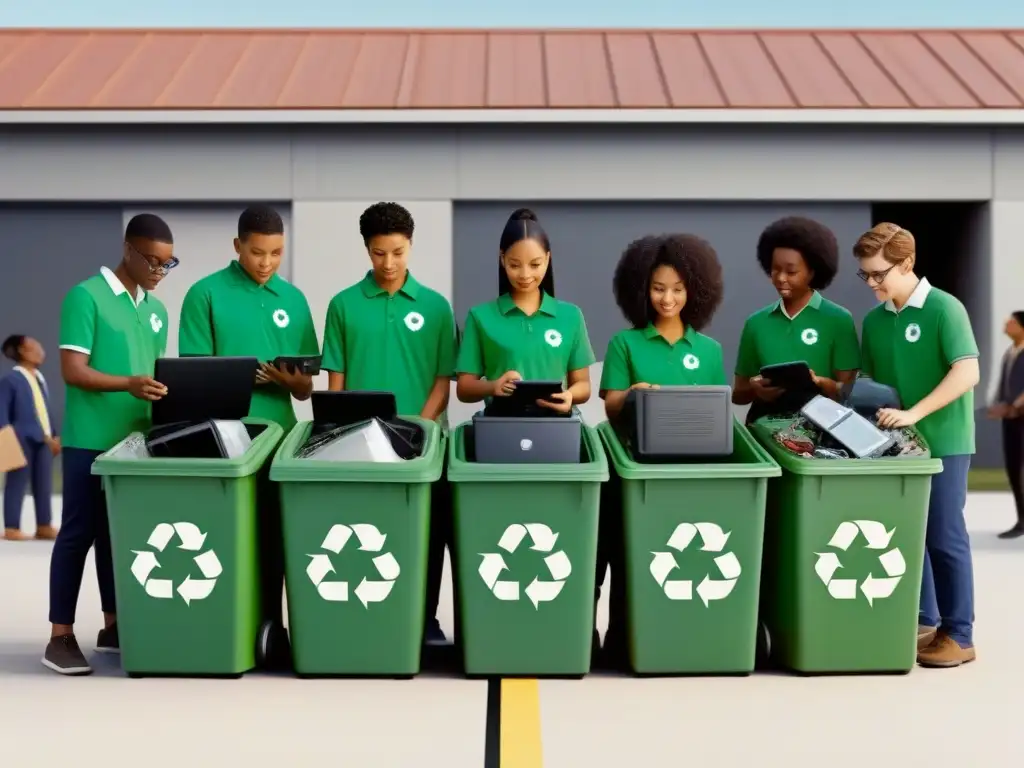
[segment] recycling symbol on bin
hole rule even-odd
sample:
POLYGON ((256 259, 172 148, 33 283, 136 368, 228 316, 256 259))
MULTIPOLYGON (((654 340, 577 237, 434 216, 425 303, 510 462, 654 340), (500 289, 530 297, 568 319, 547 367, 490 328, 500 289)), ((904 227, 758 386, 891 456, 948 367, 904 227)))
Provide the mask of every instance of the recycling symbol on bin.
MULTIPOLYGON (((695 537, 699 535, 703 543, 701 551, 722 553, 731 533, 724 532, 720 526, 711 522, 682 523, 677 526, 667 542, 667 546, 681 553, 686 550, 695 537)), ((713 558, 722 579, 713 579, 710 573, 696 586, 695 591, 707 608, 711 601, 725 599, 733 590, 742 570, 738 559, 733 552, 725 552, 713 558)), ((679 567, 674 555, 668 551, 652 551, 653 558, 649 571, 670 600, 693 600, 693 582, 689 580, 668 580, 669 574, 679 567)))
MULTIPOLYGON (((879 561, 887 576, 879 578, 870 573, 858 586, 871 607, 875 600, 887 598, 892 595, 906 571, 906 561, 897 546, 879 555, 879 561)), ((881 522, 869 520, 845 521, 840 524, 829 542, 829 546, 846 552, 861 533, 866 541, 866 548, 870 550, 884 550, 888 548, 895 529, 888 531, 881 522)), ((858 584, 857 579, 833 578, 837 570, 843 567, 836 552, 821 552, 816 554, 815 572, 826 586, 831 597, 838 600, 852 600, 857 598, 858 584)))
POLYGON ((358 523, 350 525, 337 524, 331 527, 321 546, 325 553, 308 554, 311 559, 306 569, 307 574, 322 599, 331 602, 345 602, 349 600, 349 582, 328 580, 326 576, 336 572, 329 553, 339 555, 354 533, 357 539, 360 551, 378 553, 372 560, 381 580, 369 580, 364 577, 353 590, 357 599, 368 609, 369 604, 383 602, 391 592, 400 572, 400 565, 390 552, 382 552, 387 535, 380 532, 373 524, 358 523))
MULTIPOLYGON (((535 577, 523 590, 538 611, 540 603, 553 601, 562 591, 565 581, 571 573, 571 562, 563 550, 553 551, 559 534, 553 532, 547 525, 541 523, 509 524, 498 542, 498 547, 511 554, 515 551, 526 536, 530 537, 533 551, 545 553, 544 562, 550 575, 550 581, 535 577)), ((499 601, 518 601, 520 597, 520 582, 498 579, 502 572, 508 570, 502 554, 497 553, 480 553, 483 559, 479 567, 479 573, 485 584, 499 601)))
POLYGON ((223 569, 213 548, 201 552, 207 536, 195 524, 188 522, 162 523, 156 526, 147 540, 150 550, 132 550, 135 557, 131 567, 132 574, 150 597, 161 599, 171 599, 175 590, 189 607, 192 601, 205 599, 210 596, 223 569), (204 578, 195 580, 189 575, 175 588, 172 579, 149 578, 153 571, 161 567, 156 552, 163 552, 175 534, 180 541, 178 549, 188 552, 199 552, 193 559, 204 578))

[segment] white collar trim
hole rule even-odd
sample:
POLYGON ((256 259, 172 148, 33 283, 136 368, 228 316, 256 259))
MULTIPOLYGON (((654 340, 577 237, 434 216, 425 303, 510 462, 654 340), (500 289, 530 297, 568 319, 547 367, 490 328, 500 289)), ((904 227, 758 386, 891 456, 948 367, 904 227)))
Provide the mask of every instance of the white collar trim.
MULTIPOLYGON (((932 289, 932 287, 926 278, 921 278, 911 295, 908 299, 903 308, 911 307, 918 309, 923 308, 926 300, 932 289)), ((886 310, 895 313, 900 311, 895 306, 890 298, 884 305, 886 310)))
MULTIPOLYGON (((100 272, 113 292, 115 296, 127 293, 127 289, 113 271, 105 266, 101 268, 100 272)), ((145 291, 139 286, 134 302, 137 307, 145 297, 145 291)))

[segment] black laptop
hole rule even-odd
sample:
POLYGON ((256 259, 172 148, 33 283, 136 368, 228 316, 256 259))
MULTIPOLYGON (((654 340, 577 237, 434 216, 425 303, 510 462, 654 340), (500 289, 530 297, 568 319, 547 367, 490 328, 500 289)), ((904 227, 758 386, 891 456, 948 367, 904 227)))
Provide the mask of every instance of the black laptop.
POLYGON ((154 427, 176 423, 195 423, 211 419, 222 420, 240 420, 249 414, 258 363, 257 357, 197 357, 161 358, 155 362, 154 379, 167 387, 167 395, 152 403, 152 420, 154 427))

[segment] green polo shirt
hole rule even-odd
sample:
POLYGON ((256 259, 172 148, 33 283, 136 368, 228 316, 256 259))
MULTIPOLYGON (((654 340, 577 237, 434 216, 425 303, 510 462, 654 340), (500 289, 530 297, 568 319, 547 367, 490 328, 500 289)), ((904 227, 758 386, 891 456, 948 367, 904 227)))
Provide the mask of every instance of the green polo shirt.
POLYGON ((667 386, 704 385, 723 385, 727 383, 723 362, 722 347, 718 342, 692 328, 687 328, 683 337, 673 343, 668 342, 652 324, 643 329, 631 329, 620 331, 610 340, 604 361, 600 387, 601 391, 614 390, 626 390, 638 383, 667 386))
POLYGON ((452 307, 445 297, 419 283, 410 273, 401 289, 392 295, 378 285, 370 270, 362 280, 338 293, 330 302, 325 327, 322 368, 345 375, 345 390, 389 391, 395 394, 399 414, 416 416, 420 414, 438 377, 451 378, 455 372, 456 334, 452 307))
POLYGON ((747 318, 741 334, 735 372, 737 376, 751 378, 758 375, 762 367, 789 362, 804 361, 818 376, 832 377, 836 371, 857 370, 860 366, 860 353, 855 322, 850 312, 815 292, 807 305, 791 319, 786 312, 781 300, 759 310, 747 318))
MULTIPOLYGON (((200 280, 189 289, 182 304, 179 332, 179 354, 183 356, 254 356, 261 362, 271 362, 279 356, 314 356, 320 353, 312 317, 307 300, 300 290, 276 274, 263 286, 253 281, 236 260, 228 266, 200 280)), ((273 383, 254 387, 249 415, 277 422, 287 432, 297 423, 290 393, 273 383)))
MULTIPOLYGON (((911 408, 934 390, 948 373, 953 363, 963 359, 978 357, 979 352, 967 311, 963 304, 951 294, 930 286, 923 278, 904 307, 898 311, 890 301, 877 306, 866 315, 863 325, 863 372, 877 381, 895 388, 905 409, 911 408)), ((917 426, 929 445, 932 455, 936 457, 974 454, 975 448, 974 395, 972 390, 920 421, 917 426)))
MULTIPOLYGON (((156 359, 164 355, 167 337, 167 310, 161 301, 139 289, 137 302, 111 270, 103 268, 100 273, 80 283, 70 290, 63 301, 60 318, 59 347, 89 355, 89 367, 110 376, 153 376, 156 359)), ((107 451, 132 432, 146 430, 151 424, 151 408, 149 402, 137 399, 127 392, 94 392, 67 385, 62 443, 63 447, 107 451)))
POLYGON ((596 361, 580 307, 544 294, 538 312, 528 316, 517 307, 509 294, 503 294, 495 300, 472 308, 468 314, 463 332, 456 365, 456 372, 478 375, 494 381, 510 370, 518 371, 525 380, 565 380, 568 372, 587 368, 596 361))

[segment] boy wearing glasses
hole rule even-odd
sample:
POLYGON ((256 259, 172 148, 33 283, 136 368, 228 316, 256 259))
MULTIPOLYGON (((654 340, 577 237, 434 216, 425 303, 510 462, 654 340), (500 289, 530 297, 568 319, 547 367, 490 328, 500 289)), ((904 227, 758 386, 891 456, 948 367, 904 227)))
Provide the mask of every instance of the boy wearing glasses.
POLYGON ((71 288, 62 304, 59 337, 61 372, 66 385, 65 421, 62 442, 63 507, 62 524, 51 554, 49 618, 53 628, 41 663, 63 675, 84 675, 92 671, 76 640, 73 627, 88 550, 95 545, 95 560, 104 621, 95 649, 102 653, 119 653, 113 571, 106 504, 100 478, 91 474, 92 461, 131 433, 149 427, 150 403, 163 397, 167 389, 152 378, 156 359, 164 355, 167 335, 167 310, 151 293, 178 262, 173 255, 173 239, 169 226, 154 214, 138 214, 126 225, 121 263, 114 269, 102 268, 100 273, 71 288))
MULTIPOLYGON (((284 224, 280 215, 267 205, 249 207, 240 215, 234 247, 238 257, 225 268, 198 281, 187 292, 180 312, 179 351, 180 356, 233 356, 256 357, 261 364, 255 373, 256 383, 248 415, 273 421, 289 432, 297 422, 291 398, 306 400, 312 395, 313 378, 296 370, 279 369, 271 363, 279 356, 319 356, 320 350, 309 305, 302 291, 278 275, 285 248, 284 224)), ((283 621, 284 558, 278 493, 265 473, 260 477, 258 534, 261 582, 261 627, 258 639, 259 661, 264 668, 282 670, 291 664, 291 649, 283 621)))
POLYGON ((859 274, 882 303, 865 316, 862 337, 862 370, 877 381, 895 388, 905 410, 881 409, 877 415, 878 425, 890 429, 916 425, 930 447, 932 457, 942 459, 942 472, 932 476, 918 630, 918 664, 934 667, 955 667, 977 658, 973 643, 974 603, 972 554, 964 517, 970 461, 975 450, 974 389, 980 380, 979 353, 967 311, 958 299, 915 275, 916 247, 913 234, 897 225, 883 222, 864 234, 853 247, 860 264, 859 274))

